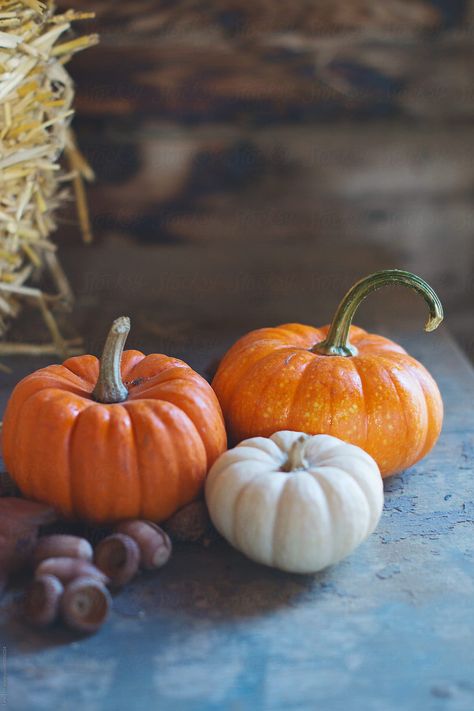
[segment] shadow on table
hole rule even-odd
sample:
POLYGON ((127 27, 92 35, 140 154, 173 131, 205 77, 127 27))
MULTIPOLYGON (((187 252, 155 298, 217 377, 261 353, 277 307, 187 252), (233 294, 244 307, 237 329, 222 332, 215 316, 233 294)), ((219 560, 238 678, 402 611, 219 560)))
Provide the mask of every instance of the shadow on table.
MULTIPOLYGON (((139 631, 149 626, 154 629, 209 620, 214 625, 226 624, 247 618, 271 615, 280 609, 295 606, 304 598, 331 591, 334 586, 329 570, 313 575, 288 574, 252 562, 219 539, 208 548, 192 545, 177 545, 173 557, 166 567, 153 573, 144 573, 122 590, 114 594, 113 611, 103 632, 139 631)), ((67 645, 83 636, 58 625, 46 630, 33 630, 21 619, 21 602, 22 592, 19 587, 8 593, 1 607, 4 635, 7 644, 10 639, 18 650, 32 652, 57 646, 67 645)))

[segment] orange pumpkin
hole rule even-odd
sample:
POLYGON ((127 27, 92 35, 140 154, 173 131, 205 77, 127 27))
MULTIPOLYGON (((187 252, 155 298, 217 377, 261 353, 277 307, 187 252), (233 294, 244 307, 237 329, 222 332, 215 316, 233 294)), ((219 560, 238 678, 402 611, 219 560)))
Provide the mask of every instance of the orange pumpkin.
POLYGON ((212 383, 223 410, 230 438, 235 442, 255 436, 269 436, 278 431, 289 430, 332 435, 365 449, 377 462, 384 477, 410 466, 428 453, 434 445, 440 433, 443 415, 443 405, 437 385, 425 368, 394 342, 351 325, 355 311, 362 300, 371 292, 387 284, 403 284, 422 294, 430 307, 430 316, 425 328, 429 331, 437 327, 443 318, 442 306, 433 289, 418 276, 399 270, 387 270, 373 274, 354 285, 341 302, 331 326, 319 328, 292 323, 253 331, 236 342, 222 360, 212 383))
POLYGON ((52 365, 30 374, 15 387, 7 406, 3 424, 3 455, 7 469, 25 496, 53 505, 65 516, 100 522, 110 522, 127 518, 144 518, 159 522, 199 495, 209 467, 226 448, 226 434, 219 404, 210 385, 184 362, 161 354, 146 355, 135 350, 122 351, 130 326, 129 318, 121 317, 114 322, 106 342, 101 361, 91 355, 70 358, 61 365, 52 365))

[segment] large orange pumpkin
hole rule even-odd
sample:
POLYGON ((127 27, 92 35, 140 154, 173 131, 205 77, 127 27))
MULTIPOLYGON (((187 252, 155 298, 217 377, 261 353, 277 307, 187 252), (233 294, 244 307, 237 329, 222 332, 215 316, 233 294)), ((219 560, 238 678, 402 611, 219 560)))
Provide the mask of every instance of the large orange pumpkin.
POLYGON ((424 297, 430 307, 430 316, 425 328, 432 331, 443 319, 442 306, 433 289, 421 278, 400 270, 387 270, 373 274, 354 285, 341 302, 331 326, 319 328, 292 323, 253 331, 236 342, 222 360, 212 383, 224 413, 229 435, 233 442, 255 436, 269 436, 280 430, 302 431, 311 434, 330 434, 365 449, 377 462, 384 477, 414 464, 430 451, 439 436, 442 424, 443 406, 437 385, 425 368, 399 345, 387 339, 350 325, 356 308, 369 293, 387 284, 403 284, 412 288, 424 297))
POLYGON ((66 516, 98 522, 109 522, 135 516, 160 522, 199 495, 209 467, 226 448, 226 434, 219 404, 210 385, 182 361, 160 354, 145 355, 135 350, 122 351, 130 327, 129 318, 123 317, 113 322, 100 363, 92 354, 70 358, 61 365, 52 365, 37 371, 23 379, 15 388, 8 403, 3 424, 3 455, 7 469, 25 496, 53 505, 66 516))

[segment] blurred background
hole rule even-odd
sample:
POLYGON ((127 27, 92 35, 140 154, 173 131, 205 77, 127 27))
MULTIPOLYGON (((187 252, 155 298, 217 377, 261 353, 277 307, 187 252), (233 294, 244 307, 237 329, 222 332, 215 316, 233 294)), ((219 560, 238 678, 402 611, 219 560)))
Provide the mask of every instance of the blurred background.
MULTIPOLYGON (((73 322, 92 352, 100 350, 94 334, 104 332, 110 320, 124 311, 132 317, 136 331, 134 345, 172 351, 177 355, 209 353, 249 328, 295 320, 319 325, 329 321, 339 299, 354 280, 380 268, 404 268, 422 275, 437 290, 445 306, 447 325, 470 357, 474 358, 473 308, 474 304, 474 167, 473 2, 459 0, 322 0, 318 2, 156 0, 76 2, 74 7, 98 12, 85 30, 100 32, 100 45, 76 56, 69 68, 77 84, 75 127, 79 144, 98 176, 88 193, 95 238, 91 246, 81 244, 72 213, 64 217, 58 235, 61 259, 78 297, 73 322)), ((407 323, 413 316, 421 330, 425 305, 400 289, 396 313, 387 314, 382 295, 367 302, 356 321, 361 324, 407 323)))

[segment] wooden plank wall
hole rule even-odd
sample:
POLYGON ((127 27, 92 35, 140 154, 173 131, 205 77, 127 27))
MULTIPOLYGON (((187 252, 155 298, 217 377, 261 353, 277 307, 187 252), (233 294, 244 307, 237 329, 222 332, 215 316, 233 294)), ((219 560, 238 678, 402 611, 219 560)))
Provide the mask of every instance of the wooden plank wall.
MULTIPOLYGON (((317 254, 331 254, 327 264, 344 264, 343 273, 375 267, 397 266, 412 269, 432 281, 446 304, 450 328, 474 358, 471 312, 474 305, 473 186, 474 49, 472 42, 472 3, 455 0, 350 0, 280 3, 273 0, 139 1, 130 3, 102 0, 75 3, 76 7, 97 9, 97 20, 87 26, 101 33, 101 45, 78 56, 71 65, 78 89, 76 126, 82 147, 97 172, 97 182, 89 192, 98 246, 114 234, 143 249, 181 250, 183 261, 197 245, 222 255, 241 250, 287 254, 291 244, 303 262, 317 254)), ((74 267, 65 245, 65 259, 74 267)))

